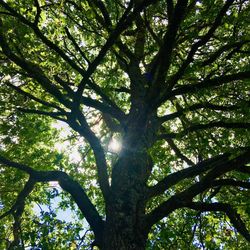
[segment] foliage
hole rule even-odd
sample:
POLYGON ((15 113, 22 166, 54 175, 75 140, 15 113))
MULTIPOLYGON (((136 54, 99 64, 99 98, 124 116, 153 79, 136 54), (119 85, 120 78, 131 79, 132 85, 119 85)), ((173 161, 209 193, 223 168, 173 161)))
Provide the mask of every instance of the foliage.
POLYGON ((89 249, 93 246, 106 249, 248 249, 250 240, 249 227, 250 205, 249 201, 250 125, 249 93, 250 71, 250 44, 249 1, 243 0, 175 0, 133 0, 129 1, 117 0, 24 0, 0 0, 0 119, 0 184, 0 249, 30 248, 53 249, 89 249), (74 217, 69 221, 57 218, 63 210, 74 217), (111 142, 121 142, 121 149, 112 147, 111 142), (41 212, 37 212, 35 203, 40 205, 41 212))

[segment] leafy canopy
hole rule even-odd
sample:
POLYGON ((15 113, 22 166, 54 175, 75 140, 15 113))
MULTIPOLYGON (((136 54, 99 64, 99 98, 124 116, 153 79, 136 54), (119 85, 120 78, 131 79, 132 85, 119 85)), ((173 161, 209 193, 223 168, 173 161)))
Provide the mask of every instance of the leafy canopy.
MULTIPOLYGON (((129 1, 117 0, 47 0, 0 0, 0 65, 1 71, 0 94, 0 132, 0 173, 0 209, 0 248, 29 247, 45 249, 87 249, 93 243, 101 248, 104 225, 109 217, 109 208, 135 194, 140 222, 146 229, 147 249, 248 249, 250 238, 248 229, 250 209, 249 197, 250 125, 249 93, 250 71, 250 26, 249 21, 250 3, 245 0, 188 1, 134 0, 129 1), (75 218, 68 222, 58 218, 57 212, 70 209, 75 218), (121 149, 112 148, 110 141, 121 142, 121 149), (35 212, 36 203, 40 205, 41 213, 35 212), (52 206, 55 197, 58 202, 52 206)), ((132 215, 125 211, 127 218, 132 215)))

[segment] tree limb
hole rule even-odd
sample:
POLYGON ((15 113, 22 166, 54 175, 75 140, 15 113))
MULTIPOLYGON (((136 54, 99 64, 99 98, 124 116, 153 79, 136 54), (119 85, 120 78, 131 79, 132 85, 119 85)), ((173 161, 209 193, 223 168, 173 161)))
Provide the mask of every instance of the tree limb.
POLYGON ((37 36, 37 37, 41 39, 44 44, 54 51, 63 59, 74 69, 84 76, 85 72, 82 68, 81 68, 71 59, 66 55, 62 49, 61 49, 54 43, 47 38, 36 25, 28 20, 27 19, 12 8, 6 3, 2 0, 0 0, 0 5, 2 6, 11 13, 12 13, 13 16, 17 18, 24 24, 32 29, 37 36))
POLYGON ((195 131, 202 130, 204 130, 214 128, 219 128, 238 129, 249 129, 250 127, 250 123, 236 122, 227 122, 220 121, 216 122, 212 122, 205 124, 201 124, 193 125, 189 127, 178 133, 172 133, 160 134, 158 137, 158 139, 164 139, 181 138, 195 131))
POLYGON ((156 184, 155 186, 149 188, 149 196, 151 197, 159 195, 163 193, 172 186, 176 184, 185 179, 195 177, 193 176, 199 175, 221 164, 226 161, 228 161, 230 154, 222 154, 224 155, 219 155, 215 157, 202 161, 195 165, 179 171, 171 174, 167 176, 156 184))
POLYGON ((193 163, 195 162, 193 162, 184 155, 182 153, 180 150, 175 144, 172 139, 168 139, 166 140, 169 145, 175 153, 177 157, 178 157, 183 161, 187 163, 187 164, 191 166, 196 164, 193 163))
POLYGON ((44 100, 42 100, 27 92, 21 89, 21 88, 14 85, 8 82, 6 82, 6 85, 13 89, 18 93, 24 96, 29 98, 30 99, 35 101, 45 106, 54 108, 61 111, 62 112, 64 112, 64 110, 57 105, 53 103, 50 102, 50 103, 44 100))
MULTIPOLYGON (((156 223, 167 215, 173 211, 178 208, 184 207, 187 203, 191 202, 194 197, 203 192, 207 189, 210 188, 214 180, 220 176, 230 171, 234 170, 243 166, 250 161, 250 150, 248 149, 243 153, 236 157, 231 159, 228 155, 224 162, 223 161, 219 163, 214 162, 213 168, 209 167, 203 169, 211 169, 200 181, 194 184, 182 191, 174 195, 166 201, 164 202, 147 215, 146 218, 149 227, 156 223)), ((175 177, 178 180, 182 179, 178 175, 180 171, 172 175, 172 178, 167 176, 161 183, 156 185, 153 189, 154 189, 155 194, 160 194, 164 192, 169 186, 167 181, 167 177, 170 183, 171 179, 175 177)), ((189 168, 191 169, 193 168, 196 175, 197 166, 189 168)), ((191 173, 183 172, 188 176, 194 176, 191 173)), ((170 185, 170 186, 177 183, 174 179, 170 185)), ((201 171, 201 173, 205 171, 201 171)))
MULTIPOLYGON (((241 72, 232 74, 224 75, 210 79, 205 80, 200 82, 196 84, 184 85, 175 89, 171 92, 165 96, 167 99, 174 96, 188 94, 196 92, 205 88, 208 88, 220 86, 226 83, 229 83, 235 81, 249 79, 250 77, 250 71, 243 71, 245 72, 241 72)), ((161 104, 163 100, 162 98, 161 102, 161 104)))
POLYGON ((158 99, 160 100, 157 104, 161 103, 166 100, 166 98, 173 87, 184 74, 187 68, 193 60, 193 58, 199 47, 200 47, 206 44, 212 36, 216 29, 218 28, 222 21, 222 19, 225 15, 227 11, 234 1, 235 0, 227 0, 226 2, 216 17, 216 18, 213 24, 205 35, 198 41, 193 44, 186 58, 179 69, 176 74, 174 74, 172 78, 169 80, 168 85, 162 96, 158 99))
POLYGON ((0 164, 20 170, 21 170, 29 174, 33 182, 42 182, 57 181, 62 188, 62 189, 71 194, 72 197, 85 217, 88 222, 90 226, 93 230, 98 240, 102 240, 103 221, 95 207, 92 203, 79 183, 74 180, 70 177, 64 172, 60 171, 38 171, 26 165, 17 163, 9 160, 0 154, 0 164))
POLYGON ((107 164, 106 159, 103 148, 100 142, 100 141, 90 128, 85 118, 82 113, 78 110, 74 110, 68 118, 68 124, 76 131, 86 139, 90 145, 93 150, 96 161, 98 176, 98 180, 105 200, 108 201, 109 194, 110 192, 110 188, 108 178, 109 180, 107 169, 107 164), (75 120, 78 119, 79 123, 75 120))
POLYGON ((230 220, 232 224, 237 230, 246 240, 250 242, 250 234, 246 227, 246 226, 240 217, 236 210, 233 209, 231 205, 224 203, 209 203, 195 202, 192 202, 188 203, 184 206, 198 211, 204 212, 209 211, 221 211, 226 213, 230 220))
POLYGON ((218 179, 220 180, 216 180, 212 182, 211 186, 217 187, 218 186, 229 186, 240 187, 246 189, 250 189, 250 182, 238 181, 239 180, 229 179, 218 179))
POLYGON ((29 73, 31 77, 41 84, 41 86, 47 90, 48 92, 59 100, 59 102, 67 107, 71 107, 71 105, 70 101, 65 98, 62 94, 52 83, 45 75, 41 69, 40 68, 40 67, 30 62, 28 62, 14 54, 11 50, 4 38, 2 31, 2 28, 0 28, 0 45, 2 48, 3 53, 11 60, 19 66, 24 70, 29 73))
POLYGON ((48 116, 57 120, 64 121, 62 122, 67 122, 67 120, 63 118, 59 117, 61 116, 65 116, 66 114, 66 112, 49 112, 40 110, 32 109, 20 108, 22 107, 18 108, 17 109, 17 110, 24 113, 35 114, 41 115, 48 116))
MULTIPOLYGON (((194 111, 198 109, 205 109, 223 111, 230 111, 239 109, 242 107, 235 105, 226 106, 220 105, 212 104, 208 102, 203 102, 205 103, 200 103, 194 104, 188 107, 177 111, 177 112, 160 117, 159 118, 159 122, 162 123, 176 118, 181 116, 182 115, 186 112, 194 111)), ((250 107, 250 102, 246 102, 247 103, 250 107)))

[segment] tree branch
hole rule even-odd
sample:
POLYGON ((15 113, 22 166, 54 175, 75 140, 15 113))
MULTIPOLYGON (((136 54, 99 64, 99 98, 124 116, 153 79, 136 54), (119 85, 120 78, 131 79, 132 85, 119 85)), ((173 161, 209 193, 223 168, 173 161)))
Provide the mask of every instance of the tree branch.
POLYGON ((98 176, 98 180, 105 200, 107 201, 109 196, 110 190, 109 182, 108 179, 109 179, 107 169, 107 164, 106 159, 103 148, 98 138, 97 137, 90 128, 85 118, 82 113, 78 110, 74 110, 74 112, 69 116, 68 117, 68 123, 70 126, 87 140, 93 150, 96 161, 98 176), (76 119, 80 122, 78 123, 77 121, 76 123, 76 119))
POLYGON ((86 55, 85 54, 81 49, 79 45, 77 43, 73 36, 71 35, 67 27, 66 26, 65 30, 68 37, 74 46, 76 50, 77 51, 78 51, 85 61, 89 64, 90 64, 90 62, 86 55))
MULTIPOLYGON (((19 207, 23 207, 24 205, 25 200, 32 191, 34 187, 35 183, 34 179, 30 178, 29 179, 26 183, 23 189, 18 195, 16 201, 9 210, 0 216, 0 220, 1 219, 5 217, 10 214, 13 214, 19 207)), ((0 163, 2 159, 1 160, 1 155, 0 158, 0 163)))
POLYGON ((216 29, 220 26, 221 22, 227 11, 234 1, 235 0, 227 0, 226 2, 216 17, 214 22, 208 31, 200 40, 193 44, 189 53, 187 57, 177 72, 170 80, 167 88, 164 95, 162 96, 167 95, 167 94, 184 74, 186 69, 193 60, 193 58, 198 49, 199 48, 207 43, 214 33, 216 29))
POLYGON ((188 203, 184 206, 198 211, 204 212, 209 211, 221 211, 226 213, 230 220, 232 224, 237 230, 246 240, 250 242, 250 234, 247 229, 246 226, 240 217, 240 215, 233 209, 231 205, 224 203, 209 203, 195 202, 192 202, 188 203))
POLYGON ((164 81, 172 59, 172 54, 176 38, 176 35, 182 20, 185 14, 188 2, 187 0, 178 0, 176 6, 175 5, 173 16, 171 20, 169 20, 169 24, 167 30, 167 31, 163 39, 163 43, 157 54, 153 59, 150 67, 151 67, 150 71, 153 77, 153 83, 148 91, 149 95, 148 99, 156 98, 155 97, 159 91, 160 86, 161 86, 164 81))
POLYGON ((229 186, 240 187, 246 189, 250 189, 250 182, 238 181, 239 180, 229 179, 218 179, 220 180, 216 180, 212 182, 211 186, 215 187, 220 186, 229 186))
MULTIPOLYGON (((232 156, 228 158, 228 157, 223 161, 219 163, 214 162, 213 168, 207 166, 203 170, 211 169, 200 181, 194 184, 182 191, 172 196, 171 198, 164 202, 146 216, 147 225, 150 227, 157 222, 173 211, 178 208, 185 207, 186 204, 192 201, 193 198, 207 189, 210 188, 214 180, 220 176, 230 171, 234 170, 243 166, 250 161, 250 151, 249 149, 237 157, 230 159, 232 156)), ((163 193, 170 186, 177 183, 175 180, 174 177, 179 181, 183 178, 177 176, 180 171, 172 175, 172 178, 169 177, 164 178, 163 182, 159 183, 153 188, 156 194, 163 193), (168 178, 171 183, 168 186, 167 178, 168 178), (173 181, 170 179, 174 179, 173 181)), ((193 168, 196 175, 197 166, 189 168, 191 169, 193 168)), ((193 175, 189 173, 184 172, 188 177, 193 175)), ((200 171, 201 173, 205 171, 200 171)))
POLYGON ((60 117, 61 116, 65 116, 66 114, 66 112, 49 112, 40 110, 32 109, 20 108, 22 107, 18 108, 17 109, 17 110, 24 113, 35 114, 41 115, 48 116, 57 120, 64 121, 62 122, 67 122, 67 120, 60 117))
POLYGON ((164 139, 181 138, 195 131, 202 130, 204 130, 214 128, 219 128, 238 129, 249 129, 250 127, 250 123, 235 122, 227 122, 220 121, 216 122, 211 122, 207 124, 201 124, 193 125, 189 127, 178 133, 172 133, 160 134, 158 137, 158 139, 164 139))
MULTIPOLYGON (((112 31, 99 53, 89 66, 85 74, 84 75, 84 79, 80 85, 78 87, 77 94, 79 99, 82 94, 84 88, 84 84, 87 80, 92 74, 103 59, 108 51, 115 43, 120 35, 133 21, 136 17, 138 13, 139 13, 147 6, 158 0, 151 0, 145 1, 145 0, 140 3, 140 4, 135 6, 133 11, 130 13, 131 10, 133 6, 133 1, 130 1, 128 6, 124 13, 117 24, 115 29, 112 31)), ((76 103, 78 102, 79 104, 79 100, 76 103)))
MULTIPOLYGON (((212 104, 208 102, 203 102, 205 103, 200 103, 194 104, 188 107, 177 111, 177 112, 160 117, 159 118, 159 122, 162 123, 176 118, 181 116, 182 115, 186 112, 194 111, 198 109, 205 109, 223 111, 230 111, 239 109, 242 107, 235 105, 226 106, 220 105, 212 104)), ((245 103, 250 106, 250 102, 249 101, 245 103)))
POLYGON ((64 172, 60 171, 38 171, 28 166, 11 161, 1 155, 0 156, 0 164, 20 170, 21 170, 29 174, 32 181, 37 182, 41 182, 58 181, 63 190, 71 194, 72 197, 85 217, 88 222, 90 226, 93 230, 98 240, 102 240, 103 221, 96 209, 86 194, 84 190, 79 183, 75 181, 64 172))
POLYGON ((49 107, 54 108, 61 111, 62 112, 64 112, 64 110, 57 105, 53 103, 50 103, 46 101, 42 100, 27 92, 21 89, 21 88, 9 83, 10 82, 6 82, 6 86, 7 85, 13 89, 18 93, 22 95, 43 105, 49 107))
POLYGON ((187 164, 191 166, 195 165, 194 162, 193 162, 184 155, 182 154, 180 150, 175 144, 172 139, 168 139, 166 140, 169 145, 175 153, 177 157, 178 157, 183 161, 187 163, 187 164))
MULTIPOLYGON (((65 95, 64 97, 61 92, 55 87, 49 79, 48 79, 40 68, 40 67, 30 62, 28 62, 22 59, 12 52, 4 38, 2 30, 0 26, 0 41, 0 45, 2 48, 3 53, 11 60, 19 66, 24 70, 29 73, 30 77, 31 77, 41 84, 41 86, 47 90, 50 94, 58 99, 60 103, 66 106, 67 107, 71 107, 71 104, 69 100, 65 99, 65 95)), ((0 25, 2 27, 1 22, 0 25)))
POLYGON ((236 48, 238 49, 236 50, 240 50, 241 47, 245 44, 250 42, 250 40, 244 40, 242 41, 237 42, 233 43, 230 43, 225 45, 221 47, 211 55, 210 56, 210 57, 203 62, 201 66, 203 67, 208 65, 212 63, 218 58, 225 52, 231 49, 236 48))
POLYGON ((156 184, 155 186, 149 188, 149 197, 151 197, 159 195, 163 193, 172 186, 176 184, 185 179, 194 177, 195 176, 199 175, 223 163, 223 162, 228 161, 230 154, 222 154, 224 155, 219 155, 215 157, 205 160, 195 165, 179 171, 171 174, 167 176, 156 184))
POLYGON ((32 29, 37 36, 37 37, 41 39, 44 44, 54 51, 63 59, 74 69, 84 76, 85 72, 82 68, 81 68, 71 59, 64 53, 64 51, 59 48, 56 44, 51 41, 45 36, 43 34, 39 28, 33 23, 28 20, 27 19, 12 8, 6 3, 2 0, 0 0, 0 5, 2 6, 11 13, 12 13, 13 16, 17 18, 24 24, 32 29))
MULTIPOLYGON (((224 75, 210 79, 205 80, 200 82, 196 84, 184 85, 175 89, 164 97, 168 98, 178 95, 183 95, 188 93, 188 94, 196 92, 205 88, 208 88, 220 86, 226 83, 231 83, 229 82, 241 80, 248 79, 250 78, 250 71, 243 71, 245 72, 241 72, 228 75, 224 75)), ((162 99, 160 103, 162 103, 163 99, 164 101, 165 99, 166 98, 162 99)))

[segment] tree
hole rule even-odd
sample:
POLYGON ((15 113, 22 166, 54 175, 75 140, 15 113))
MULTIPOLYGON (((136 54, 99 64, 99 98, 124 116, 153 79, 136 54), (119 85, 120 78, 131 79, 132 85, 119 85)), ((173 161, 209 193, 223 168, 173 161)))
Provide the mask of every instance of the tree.
POLYGON ((0 0, 1 116, 1 149, 0 153, 1 191, 1 248, 16 249, 27 247, 47 249, 80 249, 84 240, 101 249, 222 249, 248 249, 250 240, 249 227, 249 179, 250 167, 249 129, 250 29, 248 16, 250 9, 249 1, 243 0, 194 1, 180 0, 176 1, 138 0, 131 1, 85 0, 28 0, 24 1, 0 0), (67 223, 57 219, 53 208, 37 217, 32 209, 34 202, 48 205, 55 196, 60 196, 61 207, 72 207, 79 221, 67 223), (70 160, 70 151, 59 152, 55 145, 63 140, 56 127, 59 122, 68 126, 67 138, 69 145, 77 147, 82 159, 78 162, 70 160), (109 147, 110 140, 119 140, 122 146, 119 152, 109 147), (85 218, 90 228, 90 233, 82 234, 83 226, 80 222, 85 218), (51 187, 51 181, 57 182, 63 191, 51 187))

